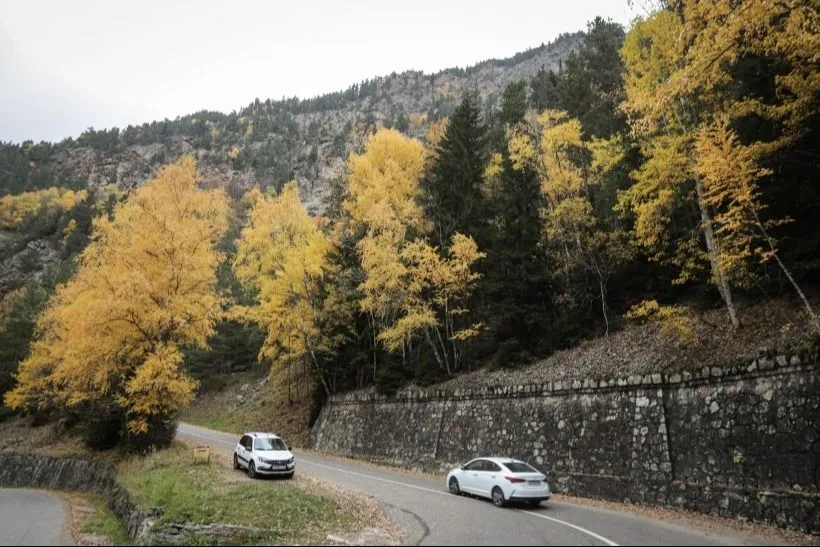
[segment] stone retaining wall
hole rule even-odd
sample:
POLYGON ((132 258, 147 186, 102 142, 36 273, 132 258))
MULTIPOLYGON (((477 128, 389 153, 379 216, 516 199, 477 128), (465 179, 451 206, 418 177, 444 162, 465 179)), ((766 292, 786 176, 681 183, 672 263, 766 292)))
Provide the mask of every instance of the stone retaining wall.
POLYGON ((403 391, 392 397, 356 392, 330 398, 311 432, 311 446, 317 450, 438 473, 479 455, 502 454, 528 461, 547 475, 553 490, 576 495, 687 508, 718 515, 770 523, 820 534, 820 386, 817 362, 779 356, 775 359, 761 358, 749 364, 668 375, 657 374, 601 381, 571 381, 452 391, 437 390, 403 391))

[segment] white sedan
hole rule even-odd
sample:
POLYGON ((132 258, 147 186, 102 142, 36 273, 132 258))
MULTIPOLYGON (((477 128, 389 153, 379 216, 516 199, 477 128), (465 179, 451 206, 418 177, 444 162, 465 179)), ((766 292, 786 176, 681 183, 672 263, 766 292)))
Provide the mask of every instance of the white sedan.
POLYGON ((472 460, 461 467, 451 470, 446 477, 447 485, 450 492, 457 495, 464 493, 471 494, 491 499, 496 506, 502 507, 508 502, 526 502, 536 506, 550 498, 549 486, 544 475, 526 463, 514 459, 492 457, 494 458, 480 458, 472 460))

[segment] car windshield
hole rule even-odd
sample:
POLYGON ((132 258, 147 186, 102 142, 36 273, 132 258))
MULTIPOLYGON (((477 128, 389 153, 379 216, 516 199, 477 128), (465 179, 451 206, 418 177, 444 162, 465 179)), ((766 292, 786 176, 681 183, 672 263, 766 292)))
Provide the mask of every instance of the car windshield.
POLYGON ((516 473, 538 473, 538 471, 533 468, 525 463, 517 462, 509 462, 504 464, 511 472, 516 473))
POLYGON ((254 450, 268 451, 269 450, 287 450, 285 443, 279 438, 258 438, 254 440, 254 450))

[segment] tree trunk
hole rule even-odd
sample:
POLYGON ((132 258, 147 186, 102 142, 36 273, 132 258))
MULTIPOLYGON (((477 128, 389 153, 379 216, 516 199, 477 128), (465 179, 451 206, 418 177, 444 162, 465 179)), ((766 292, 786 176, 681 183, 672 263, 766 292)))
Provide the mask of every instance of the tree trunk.
POLYGON ((310 336, 307 333, 304 317, 300 314, 302 333, 305 342, 305 346, 307 347, 310 357, 312 363, 328 397, 331 397, 331 392, 320 366, 311 342, 310 336))
POLYGON ((603 316, 605 320, 606 329, 605 334, 608 338, 609 328, 609 324, 607 312, 606 297, 606 292, 604 283, 599 271, 598 279, 602 303, 602 310, 603 316))
POLYGON ((321 382, 325 390, 327 396, 330 397, 331 395, 331 391, 323 375, 319 366, 318 361, 309 339, 306 339, 307 344, 311 359, 321 382))
POLYGON ((609 329, 609 324, 607 311, 608 307, 606 303, 606 285, 603 272, 602 272, 597 260, 595 258, 594 254, 590 250, 589 257, 598 280, 602 306, 602 312, 605 322, 606 327, 605 336, 608 337, 609 329))
POLYGON ((451 341, 452 353, 453 370, 459 370, 460 366, 460 357, 458 349, 457 342, 454 337, 455 333, 455 319, 450 312, 449 298, 445 297, 445 336, 451 341))
POLYGON ((773 239, 763 225, 756 212, 753 212, 757 226, 765 238, 777 263, 798 294, 802 302, 811 321, 814 332, 820 334, 820 322, 811 305, 807 298, 779 256, 773 239))
POLYGON ((372 313, 368 313, 368 318, 371 325, 372 338, 373 342, 373 379, 375 383, 377 369, 377 341, 375 324, 375 320, 372 313))
POLYGON ((307 356, 303 356, 302 363, 302 367, 298 366, 298 360, 294 366, 294 388, 295 394, 294 401, 297 402, 300 400, 300 382, 302 377, 303 371, 299 370, 304 368, 307 361, 307 356))
POLYGON ((707 208, 704 202, 704 191, 702 183, 700 179, 696 177, 695 182, 703 232, 711 265, 712 272, 715 282, 727 308, 733 328, 737 329, 740 325, 732 299, 731 289, 719 263, 719 251, 715 237, 711 218, 707 208))
MULTIPOLYGON (((443 371, 445 368, 445 364, 441 357, 437 348, 431 337, 430 338, 429 328, 426 328, 424 332, 425 332, 425 338, 427 341, 429 346, 432 350, 439 366, 443 371)), ((448 376, 450 374, 449 367, 447 367, 448 376)))
POLYGON ((292 404, 291 389, 291 359, 288 359, 287 370, 287 384, 288 402, 292 404))
POLYGON ((444 341, 441 336, 440 330, 437 327, 435 330, 437 338, 440 344, 442 349, 442 353, 446 368, 448 376, 452 374, 453 370, 450 365, 447 349, 446 343, 444 341))

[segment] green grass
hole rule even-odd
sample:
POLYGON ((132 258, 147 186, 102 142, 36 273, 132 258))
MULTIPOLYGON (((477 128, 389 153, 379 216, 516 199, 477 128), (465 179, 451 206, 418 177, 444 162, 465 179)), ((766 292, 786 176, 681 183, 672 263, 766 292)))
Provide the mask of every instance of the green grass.
POLYGON ((218 523, 248 526, 266 530, 262 536, 246 540, 283 544, 325 541, 327 534, 349 529, 357 522, 351 508, 342 506, 334 500, 305 492, 287 481, 277 480, 249 480, 217 459, 208 464, 193 464, 192 450, 179 446, 122 464, 119 476, 120 482, 131 492, 142 507, 161 507, 162 513, 159 522, 199 524, 218 523))
POLYGON ((95 499, 93 502, 94 511, 83 518, 80 528, 81 533, 100 535, 108 537, 113 541, 114 545, 133 545, 133 540, 128 534, 121 520, 109 510, 107 506, 100 499, 95 499))

